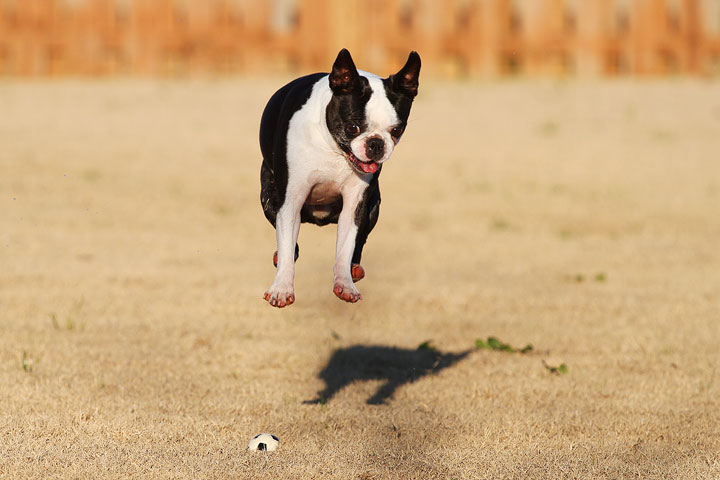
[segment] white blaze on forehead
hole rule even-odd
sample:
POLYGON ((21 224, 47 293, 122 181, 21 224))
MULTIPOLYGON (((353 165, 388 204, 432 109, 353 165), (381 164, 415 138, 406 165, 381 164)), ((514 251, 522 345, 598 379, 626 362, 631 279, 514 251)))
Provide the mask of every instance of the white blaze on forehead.
POLYGON ((366 120, 368 124, 368 132, 386 131, 399 122, 397 113, 392 105, 387 98, 385 88, 381 79, 377 76, 365 74, 373 91, 373 92, 366 106, 366 120))

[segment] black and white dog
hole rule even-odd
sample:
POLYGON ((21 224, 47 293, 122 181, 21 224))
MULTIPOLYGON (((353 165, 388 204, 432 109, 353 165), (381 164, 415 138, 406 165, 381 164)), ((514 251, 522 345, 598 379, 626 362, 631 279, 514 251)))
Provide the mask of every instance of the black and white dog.
POLYGON ((417 93, 421 61, 417 52, 411 52, 405 65, 399 72, 384 79, 372 74, 357 70, 349 52, 344 49, 339 52, 330 74, 318 73, 298 78, 280 89, 270 99, 263 113, 260 128, 260 143, 263 159, 261 170, 261 204, 266 217, 276 229, 277 249, 274 259, 277 269, 274 281, 263 297, 274 307, 283 307, 294 303, 294 264, 299 252, 297 241, 301 221, 322 226, 332 222, 338 224, 333 290, 336 296, 348 302, 356 302, 362 298, 354 283, 365 276, 360 264, 363 247, 378 218, 380 199, 378 179, 382 166, 389 158, 405 129, 413 100, 417 93))

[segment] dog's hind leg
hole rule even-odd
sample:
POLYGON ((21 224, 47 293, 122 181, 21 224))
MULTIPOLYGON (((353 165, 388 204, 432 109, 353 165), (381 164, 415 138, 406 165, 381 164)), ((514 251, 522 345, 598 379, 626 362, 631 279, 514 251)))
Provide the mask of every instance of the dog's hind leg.
POLYGON ((364 278, 365 272, 363 268, 360 264, 364 246, 370 233, 376 224, 379 216, 380 196, 377 175, 366 191, 363 198, 356 211, 356 223, 358 227, 358 231, 351 263, 351 272, 353 281, 356 282, 364 278))
POLYGON ((272 169, 268 166, 266 161, 263 161, 261 168, 261 186, 260 199, 263 212, 266 218, 274 228, 276 225, 276 219, 278 211, 282 202, 278 193, 272 169))

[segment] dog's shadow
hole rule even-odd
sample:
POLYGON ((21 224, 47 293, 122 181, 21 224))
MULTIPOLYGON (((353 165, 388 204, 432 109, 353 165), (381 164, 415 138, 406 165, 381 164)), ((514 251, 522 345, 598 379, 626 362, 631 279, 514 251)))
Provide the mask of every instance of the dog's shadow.
POLYGON ((317 398, 302 403, 309 404, 326 403, 343 388, 357 381, 380 380, 386 381, 365 403, 378 405, 386 402, 401 385, 414 382, 429 374, 433 374, 453 365, 467 356, 472 350, 456 353, 443 353, 433 348, 404 349, 382 346, 355 345, 337 350, 333 353, 324 369, 317 376, 325 382, 325 388, 319 392, 317 398))

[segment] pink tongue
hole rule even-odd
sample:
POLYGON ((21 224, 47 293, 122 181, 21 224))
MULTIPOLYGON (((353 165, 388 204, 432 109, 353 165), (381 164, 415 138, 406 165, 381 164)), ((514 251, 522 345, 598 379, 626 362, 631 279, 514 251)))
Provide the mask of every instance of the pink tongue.
POLYGON ((369 163, 359 162, 358 162, 362 170, 367 173, 375 173, 378 169, 378 164, 374 162, 369 163))

